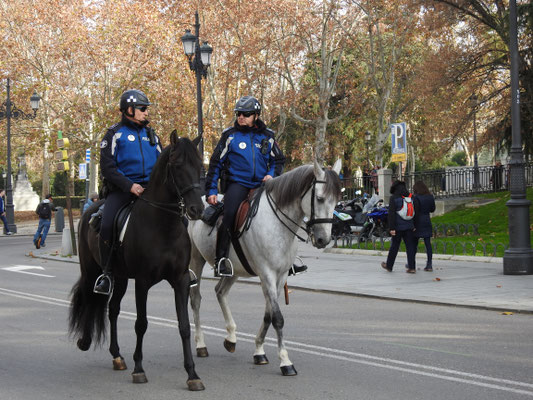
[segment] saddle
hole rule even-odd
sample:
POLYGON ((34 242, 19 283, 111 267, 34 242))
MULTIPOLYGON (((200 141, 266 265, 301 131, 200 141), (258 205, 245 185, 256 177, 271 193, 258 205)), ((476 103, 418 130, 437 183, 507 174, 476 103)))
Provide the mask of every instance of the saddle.
MULTIPOLYGON (((245 200, 242 201, 239 207, 235 219, 231 239, 234 249, 241 263, 247 272, 252 276, 256 276, 248 262, 245 256, 239 241, 238 239, 246 228, 245 226, 254 215, 249 215, 251 200, 256 189, 251 189, 248 194, 245 200)), ((214 227, 218 225, 223 215, 223 205, 218 202, 215 206, 211 205, 205 209, 202 218, 203 221, 209 225, 214 227)))
MULTIPOLYGON (((135 201, 133 201, 120 208, 115 216, 113 224, 113 243, 117 243, 120 245, 126 228, 129 217, 135 201)), ((101 222, 105 205, 105 201, 98 209, 97 212, 92 214, 89 223, 90 227, 97 233, 99 233, 101 228, 101 222)))
MULTIPOLYGON (((238 209, 235 219, 232 233, 238 235, 243 227, 247 219, 250 206, 250 202, 253 196, 256 189, 251 189, 248 194, 245 200, 242 201, 238 209)), ((210 205, 205 208, 201 220, 210 226, 215 227, 223 215, 223 203, 218 203, 215 205, 210 205)))

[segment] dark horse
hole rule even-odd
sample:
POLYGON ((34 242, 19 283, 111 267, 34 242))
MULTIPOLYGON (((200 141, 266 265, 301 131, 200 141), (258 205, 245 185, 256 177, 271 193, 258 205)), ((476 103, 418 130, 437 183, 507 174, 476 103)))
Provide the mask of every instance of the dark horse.
MULTIPOLYGON (((116 370, 127 369, 120 352, 117 337, 117 321, 120 310, 120 303, 127 289, 128 279, 135 279, 135 296, 137 312, 135 327, 137 339, 134 355, 135 366, 132 376, 135 383, 148 382, 142 366, 142 343, 148 324, 146 306, 148 290, 162 280, 167 280, 174 290, 175 304, 184 356, 184 365, 188 375, 187 383, 189 390, 204 390, 203 383, 195 371, 191 350, 188 306, 190 277, 188 267, 191 249, 191 243, 182 219, 185 214, 191 219, 198 219, 203 212, 202 193, 199 183, 201 166, 201 159, 196 147, 198 139, 193 142, 185 138, 178 138, 175 131, 171 133, 171 144, 163 150, 152 172, 149 184, 141 198, 136 201, 131 212, 127 229, 113 260, 114 290, 109 300, 110 342, 109 350, 113 357, 113 365, 116 370)), ((69 324, 70 333, 77 341, 78 348, 84 351, 89 349, 92 342, 101 343, 105 337, 107 296, 93 293, 94 282, 101 273, 97 234, 89 225, 90 216, 98 207, 98 202, 82 215, 79 226, 79 253, 81 276, 72 289, 69 324)))

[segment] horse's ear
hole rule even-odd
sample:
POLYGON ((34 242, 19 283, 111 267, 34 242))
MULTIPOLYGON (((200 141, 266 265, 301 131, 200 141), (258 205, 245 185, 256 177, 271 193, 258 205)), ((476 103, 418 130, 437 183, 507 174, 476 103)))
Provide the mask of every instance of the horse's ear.
POLYGON ((339 175, 341 170, 341 167, 342 163, 340 157, 335 163, 332 169, 334 169, 332 170, 338 174, 336 175, 339 175))
POLYGON ((170 139, 171 145, 175 146, 178 140, 177 130, 176 129, 171 132, 170 139))
POLYGON ((195 146, 196 147, 198 148, 199 145, 201 140, 201 136, 197 136, 192 142, 195 146))
POLYGON ((323 169, 317 161, 315 157, 314 162, 314 173, 317 180, 324 180, 325 178, 325 173, 323 169))

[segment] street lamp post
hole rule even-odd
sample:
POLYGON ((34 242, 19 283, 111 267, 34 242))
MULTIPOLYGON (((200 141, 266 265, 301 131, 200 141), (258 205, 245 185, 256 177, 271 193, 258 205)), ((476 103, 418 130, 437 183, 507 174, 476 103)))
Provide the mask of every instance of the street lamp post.
POLYGON ((189 61, 189 65, 191 70, 195 71, 196 77, 197 104, 198 124, 198 135, 200 138, 199 149, 202 159, 201 185, 203 185, 205 179, 204 156, 203 129, 203 115, 202 106, 201 83, 202 77, 206 78, 208 68, 211 63, 211 57, 213 50, 206 40, 200 47, 200 28, 198 11, 195 14, 195 34, 192 34, 190 30, 186 30, 184 35, 180 38, 184 47, 184 51, 189 61))
POLYGON ((510 47, 511 73, 511 101, 512 135, 511 158, 509 163, 510 171, 510 200, 505 204, 508 208, 509 248, 504 252, 503 263, 503 274, 508 275, 520 275, 533 274, 533 254, 530 241, 530 226, 529 213, 530 201, 526 199, 525 167, 522 146, 520 122, 520 96, 518 66, 519 62, 518 55, 517 20, 516 0, 510 0, 509 5, 510 47))
POLYGON ((10 80, 8 77, 6 88, 7 96, 6 100, 2 105, 0 109, 0 120, 7 119, 7 172, 6 195, 6 204, 5 211, 9 229, 12 232, 16 234, 17 230, 14 219, 14 210, 13 197, 12 180, 11 157, 11 119, 25 119, 30 120, 35 118, 41 98, 35 91, 30 98, 30 103, 33 110, 33 114, 26 114, 12 103, 10 99, 10 80))
POLYGON ((479 170, 478 166, 477 143, 477 135, 476 118, 478 102, 477 94, 472 94, 470 97, 470 103, 473 110, 473 128, 474 150, 474 189, 477 191, 479 188, 479 170))

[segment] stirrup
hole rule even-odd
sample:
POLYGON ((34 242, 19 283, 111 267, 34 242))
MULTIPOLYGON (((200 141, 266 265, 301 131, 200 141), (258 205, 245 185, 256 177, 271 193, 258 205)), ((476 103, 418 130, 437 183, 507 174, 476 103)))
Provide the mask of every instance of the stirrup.
POLYGON ((300 265, 297 265, 293 263, 289 271, 288 275, 291 276, 297 275, 302 273, 306 272, 308 268, 307 265, 303 264, 303 263, 302 259, 298 256, 295 258, 299 261, 300 265))
POLYGON ((192 274, 193 276, 194 277, 190 278, 189 286, 190 288, 198 286, 198 281, 197 276, 190 268, 189 270, 189 274, 192 274))
POLYGON ((109 275, 105 274, 101 274, 96 280, 93 288, 93 292, 97 294, 109 295, 112 293, 113 289, 113 281, 109 275), (104 279, 107 279, 109 283, 109 289, 106 291, 99 291, 97 288, 99 285, 104 279))
POLYGON ((234 270, 233 265, 231 261, 228 257, 222 257, 216 266, 216 275, 219 277, 232 277, 233 275, 234 270), (221 274, 219 268, 220 264, 223 260, 224 261, 228 262, 231 270, 231 273, 229 274, 221 274))

